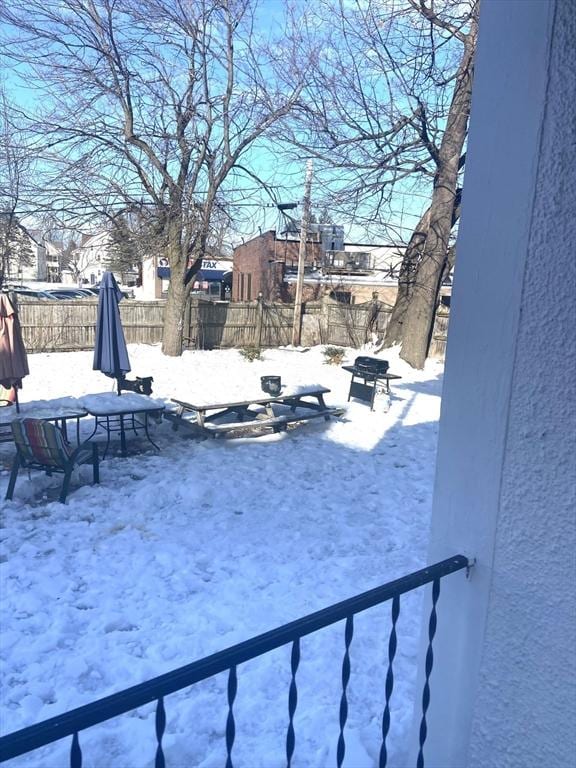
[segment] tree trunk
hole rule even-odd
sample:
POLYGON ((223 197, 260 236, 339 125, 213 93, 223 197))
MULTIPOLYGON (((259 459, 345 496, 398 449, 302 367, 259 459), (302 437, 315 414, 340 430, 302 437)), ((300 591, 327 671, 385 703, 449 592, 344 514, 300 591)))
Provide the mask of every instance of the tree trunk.
POLYGON ((450 273, 454 267, 455 263, 456 253, 455 245, 452 245, 448 250, 447 256, 444 265, 441 275, 440 280, 440 288, 448 277, 450 273))
POLYGON ((184 325, 185 308, 188 297, 189 291, 185 283, 185 279, 187 268, 187 256, 182 252, 180 228, 176 222, 172 222, 169 227, 168 244, 168 259, 170 267, 170 279, 167 300, 165 307, 163 332, 162 349, 163 354, 170 356, 181 356, 183 349, 184 325))
POLYGON ((428 232, 430 217, 430 206, 423 215, 418 223, 407 247, 403 258, 398 283, 398 292, 386 331, 384 345, 388 347, 402 342, 404 318, 412 296, 415 276, 428 232))
POLYGON ((185 306, 188 294, 182 278, 173 274, 173 268, 171 268, 171 276, 165 308, 163 332, 162 350, 163 354, 170 356, 181 356, 183 349, 184 323, 185 306))
POLYGON ((474 17, 470 31, 467 36, 446 125, 439 151, 438 166, 430 209, 430 225, 415 278, 412 295, 404 320, 401 358, 417 369, 423 369, 428 351, 441 279, 447 257, 454 210, 456 205, 459 163, 466 136, 470 107, 473 71, 473 61, 478 21, 474 17))

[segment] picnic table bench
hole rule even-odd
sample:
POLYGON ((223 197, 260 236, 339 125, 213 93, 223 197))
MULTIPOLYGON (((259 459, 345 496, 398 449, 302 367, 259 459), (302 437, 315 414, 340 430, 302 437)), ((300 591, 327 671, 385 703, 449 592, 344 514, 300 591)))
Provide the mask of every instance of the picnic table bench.
POLYGON ((165 412, 164 416, 173 422, 173 429, 177 429, 181 426, 187 427, 197 434, 210 435, 214 437, 232 432, 271 429, 275 432, 286 430, 289 424, 322 417, 326 420, 341 413, 341 409, 327 407, 323 396, 330 391, 327 387, 315 385, 295 388, 274 396, 266 396, 224 403, 192 403, 172 398, 172 402, 176 404, 176 409, 165 412))

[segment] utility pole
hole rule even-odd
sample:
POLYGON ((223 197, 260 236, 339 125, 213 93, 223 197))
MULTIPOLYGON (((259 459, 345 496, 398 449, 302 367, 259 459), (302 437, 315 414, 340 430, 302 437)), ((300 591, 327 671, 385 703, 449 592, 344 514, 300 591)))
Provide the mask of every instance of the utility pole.
POLYGON ((305 255, 306 251, 306 243, 310 212, 312 173, 313 165, 312 160, 307 160, 306 170, 305 184, 299 248, 297 281, 296 285, 294 314, 292 334, 292 346, 299 346, 301 337, 302 300, 303 288, 305 255))

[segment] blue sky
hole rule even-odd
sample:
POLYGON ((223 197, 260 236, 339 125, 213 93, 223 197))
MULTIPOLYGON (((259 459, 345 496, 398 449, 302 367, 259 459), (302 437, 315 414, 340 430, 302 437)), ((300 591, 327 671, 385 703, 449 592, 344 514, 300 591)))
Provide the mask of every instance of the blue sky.
MULTIPOLYGON (((333 221, 344 226, 346 240, 366 242, 391 242, 409 238, 412 230, 429 198, 421 192, 414 193, 407 185, 398 188, 389 217, 390 231, 385 231, 378 227, 371 226, 369 221, 365 222, 359 217, 352 221, 341 218, 336 212, 332 212, 321 180, 317 172, 313 178, 312 195, 312 211, 317 217, 324 208, 330 213, 333 221)), ((301 161, 291 161, 281 156, 265 141, 259 141, 245 156, 244 163, 275 187, 275 198, 281 202, 298 202, 302 198, 306 162, 304 157, 301 161)), ((236 215, 236 231, 232 236, 235 241, 257 235, 258 231, 276 227, 279 223, 279 214, 266 190, 258 190, 252 178, 236 176, 234 186, 246 189, 246 195, 236 194, 234 199, 236 215)), ((260 21, 264 34, 283 28, 286 4, 283 0, 262 0, 260 7, 260 21)), ((33 104, 36 97, 34 89, 26 86, 26 79, 17 78, 15 73, 5 70, 4 79, 9 96, 19 104, 27 108, 33 104)), ((298 219, 302 212, 300 207, 291 213, 298 219)))

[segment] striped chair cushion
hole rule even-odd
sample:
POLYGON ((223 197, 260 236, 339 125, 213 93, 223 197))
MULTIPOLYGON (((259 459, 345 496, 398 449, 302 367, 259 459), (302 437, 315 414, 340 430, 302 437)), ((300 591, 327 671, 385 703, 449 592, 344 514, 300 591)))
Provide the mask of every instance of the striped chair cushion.
POLYGON ((35 419, 24 419, 12 421, 12 429, 15 442, 25 461, 38 463, 47 466, 61 466, 67 462, 72 452, 71 446, 67 443, 60 429, 49 422, 35 419))

